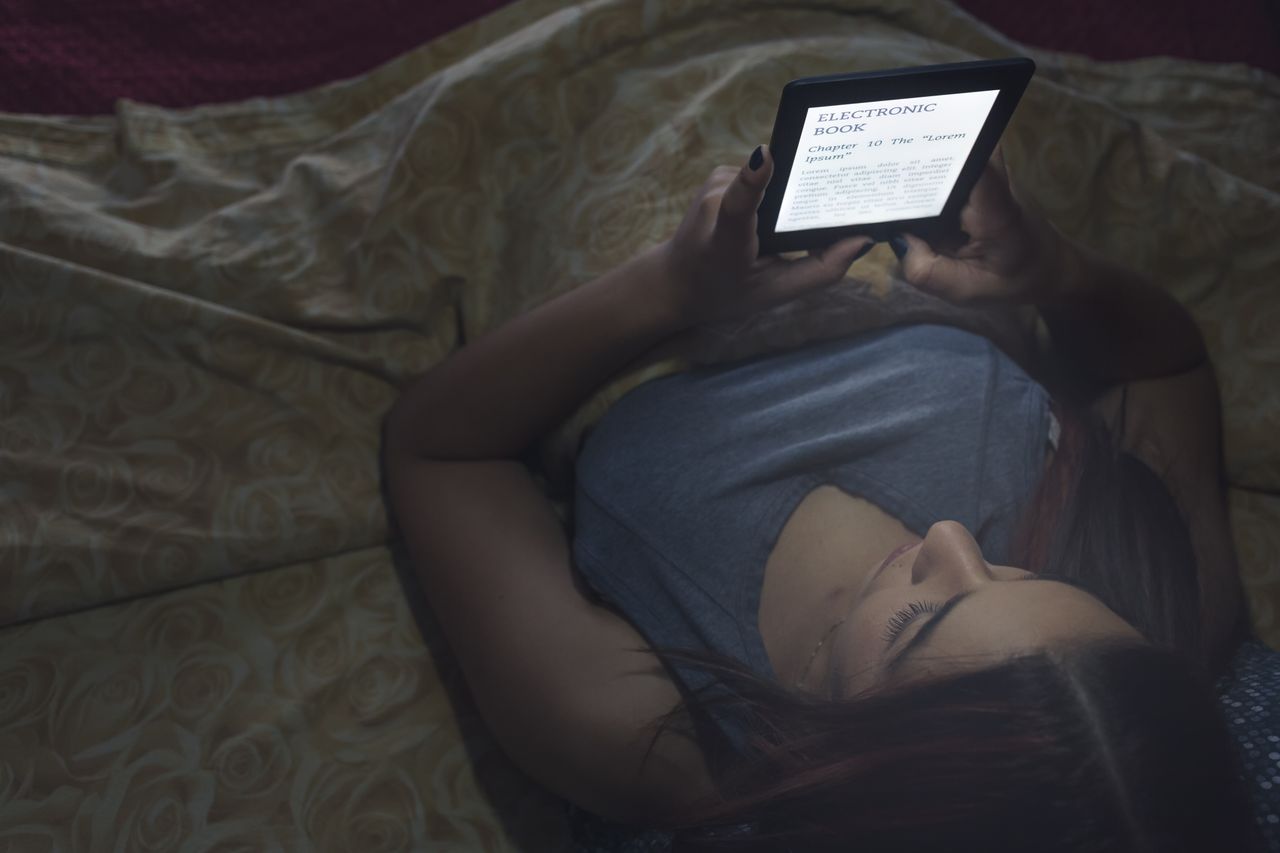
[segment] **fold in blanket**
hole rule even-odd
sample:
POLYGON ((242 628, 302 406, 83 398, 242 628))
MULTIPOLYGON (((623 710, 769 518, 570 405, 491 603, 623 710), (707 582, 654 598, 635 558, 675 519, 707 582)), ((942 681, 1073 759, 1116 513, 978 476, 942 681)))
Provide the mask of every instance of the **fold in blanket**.
MULTIPOLYGON (((1222 385, 1231 516, 1256 629, 1280 646, 1280 454, 1279 297, 1271 286, 1280 267, 1280 80, 1255 70, 1158 59, 1109 65, 1020 47, 941 0, 829 0, 825 3, 595 0, 522 0, 364 76, 297 95, 176 111, 121 101, 114 117, 0 117, 0 625, 45 620, 5 633, 0 671, 55 674, 23 681, 14 704, 0 705, 0 734, 32 768, 18 795, 30 823, 43 808, 109 839, 110 819, 88 817, 146 764, 140 732, 164 725, 166 750, 184 757, 163 790, 186 784, 217 751, 231 721, 283 732, 271 785, 285 785, 335 759, 392 773, 427 813, 409 824, 412 833, 495 825, 492 811, 436 798, 420 750, 453 742, 455 728, 419 734, 433 720, 472 713, 464 698, 451 710, 434 675, 413 689, 440 699, 422 719, 406 713, 326 717, 369 672, 349 630, 321 643, 310 609, 266 630, 281 613, 250 610, 196 632, 202 655, 235 676, 200 694, 157 688, 144 713, 100 716, 104 727, 70 732, 39 720, 70 720, 121 655, 131 655, 131 683, 164 685, 186 658, 148 655, 148 640, 125 630, 141 603, 48 619, 149 594, 193 605, 214 588, 178 588, 368 553, 389 574, 391 530, 378 485, 379 423, 402 385, 470 338, 603 272, 673 231, 694 191, 718 163, 739 164, 769 135, 782 85, 797 76, 1027 54, 1040 66, 1004 138, 1011 173, 1063 231, 1149 275, 1190 308, 1203 330, 1222 385), (321 658, 323 679, 282 677, 303 646, 321 658), (390 725, 376 756, 359 732, 390 725), (327 736, 306 734, 323 717, 327 736)), ((1025 315, 965 312, 916 295, 895 279, 893 255, 879 248, 837 289, 733 327, 690 332, 596 394, 542 448, 552 484, 567 477, 578 438, 612 401, 643 378, 696 362, 730 359, 916 317, 965 324, 1022 347, 1033 330, 1025 315)), ((217 810, 187 810, 183 832, 261 825, 285 846, 339 836, 305 820, 306 786, 292 798, 223 797, 217 810)), ((405 612, 387 622, 410 658, 425 653, 405 612)), ((346 819, 358 822, 365 793, 345 790, 346 819)), ((486 831, 483 849, 508 849, 511 835, 486 831)))

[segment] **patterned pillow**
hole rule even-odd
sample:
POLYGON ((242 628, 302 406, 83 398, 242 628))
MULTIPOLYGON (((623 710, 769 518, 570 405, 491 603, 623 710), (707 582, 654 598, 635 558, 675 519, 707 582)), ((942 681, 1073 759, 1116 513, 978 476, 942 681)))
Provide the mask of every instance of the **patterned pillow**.
POLYGON ((1262 829, 1269 850, 1280 850, 1280 653, 1254 639, 1242 644, 1233 659, 1231 669, 1216 685, 1229 726, 1237 743, 1254 804, 1255 815, 1262 829))

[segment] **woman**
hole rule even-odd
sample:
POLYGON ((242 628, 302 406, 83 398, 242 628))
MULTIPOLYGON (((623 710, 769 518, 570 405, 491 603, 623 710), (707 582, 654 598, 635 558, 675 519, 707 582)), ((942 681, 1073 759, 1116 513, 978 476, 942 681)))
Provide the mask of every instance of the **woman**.
POLYGON ((1247 850, 1258 841, 1233 750, 1210 686, 1249 631, 1227 523, 1216 382, 1194 322, 1162 292, 1071 243, 1017 200, 998 152, 961 213, 967 242, 951 251, 908 236, 892 241, 908 283, 956 302, 1037 304, 1054 341, 1052 358, 1019 367, 981 337, 939 326, 904 327, 647 383, 622 399, 598 425, 580 456, 572 542, 520 458, 604 381, 673 333, 697 324, 742 317, 839 281, 872 241, 856 236, 800 259, 756 258, 755 213, 774 166, 763 145, 742 169, 716 168, 672 237, 606 274, 471 343, 409 386, 387 419, 385 459, 391 500, 425 590, 485 721, 511 758, 533 778, 582 808, 613 820, 673 829, 675 849, 814 850, 1247 850))

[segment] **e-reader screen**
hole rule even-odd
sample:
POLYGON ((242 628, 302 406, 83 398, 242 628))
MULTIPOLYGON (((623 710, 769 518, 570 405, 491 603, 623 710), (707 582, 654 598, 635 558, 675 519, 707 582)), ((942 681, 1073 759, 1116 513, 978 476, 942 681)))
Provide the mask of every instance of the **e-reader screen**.
POLYGON ((999 94, 999 89, 900 99, 810 107, 806 113, 800 143, 786 185, 775 231, 783 232, 934 217, 940 215, 977 136, 999 94))
POLYGON ((864 235, 885 241, 897 233, 912 232, 924 237, 958 235, 960 211, 984 169, 1035 70, 1034 62, 1024 57, 799 78, 784 86, 770 144, 775 169, 756 213, 760 254, 824 247, 847 236, 864 235))

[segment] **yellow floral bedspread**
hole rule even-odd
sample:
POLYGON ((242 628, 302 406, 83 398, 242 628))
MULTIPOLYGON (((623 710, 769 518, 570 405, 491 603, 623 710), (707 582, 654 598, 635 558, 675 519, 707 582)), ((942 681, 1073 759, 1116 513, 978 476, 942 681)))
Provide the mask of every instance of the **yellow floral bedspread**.
MULTIPOLYGON (((378 473, 379 422, 401 386, 469 338, 604 271, 673 231, 695 189, 717 163, 737 164, 769 136, 781 86, 802 75, 1029 54, 1040 67, 1004 139, 1012 173, 1064 231, 1150 275, 1191 309, 1206 337, 1222 384, 1232 519, 1256 630, 1280 646, 1280 295, 1280 80, 1253 69, 1159 59, 1107 64, 1020 47, 941 0, 579 2, 522 0, 359 78, 291 96, 173 111, 122 100, 112 117, 0 116, 0 849, 558 850, 568 842, 557 800, 534 786, 493 747, 397 553, 378 473)), ((681 338, 589 401, 543 448, 552 483, 564 481, 580 431, 641 376, 868 328, 905 315, 940 318, 1020 341, 1027 318, 978 316, 918 298, 894 278, 893 256, 880 246, 835 290, 732 329, 703 330, 681 338)))

